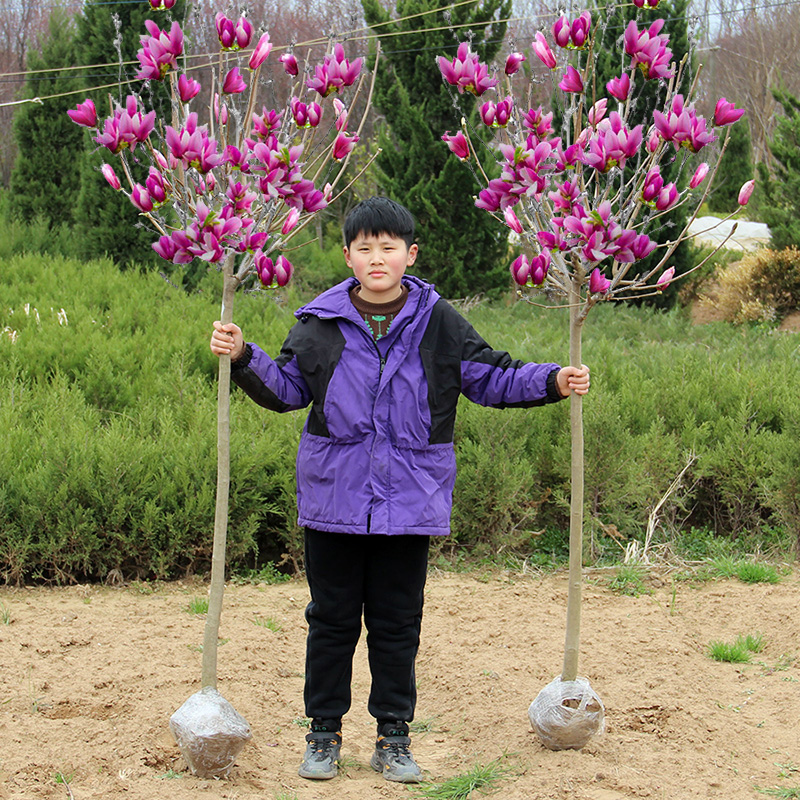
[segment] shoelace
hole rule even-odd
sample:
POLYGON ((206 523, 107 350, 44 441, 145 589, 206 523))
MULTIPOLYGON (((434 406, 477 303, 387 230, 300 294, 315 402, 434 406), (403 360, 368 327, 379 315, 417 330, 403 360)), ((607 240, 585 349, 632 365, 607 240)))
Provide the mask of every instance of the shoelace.
POLYGON ((412 760, 413 758, 409 748, 410 741, 398 738, 387 738, 382 741, 382 749, 390 751, 396 760, 412 760))
POLYGON ((333 748, 339 744, 338 736, 329 734, 327 735, 318 735, 308 740, 311 745, 314 752, 314 756, 315 760, 324 760, 332 755, 333 748))

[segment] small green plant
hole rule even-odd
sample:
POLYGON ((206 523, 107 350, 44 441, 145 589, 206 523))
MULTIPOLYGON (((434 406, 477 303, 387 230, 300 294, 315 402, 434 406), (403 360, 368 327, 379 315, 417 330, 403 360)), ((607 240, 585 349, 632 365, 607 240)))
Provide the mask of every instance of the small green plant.
POLYGON ((147 581, 136 580, 130 583, 129 591, 143 595, 150 595, 155 592, 155 588, 147 581))
POLYGON ((428 718, 414 721, 409 724, 409 729, 411 733, 422 734, 422 735, 437 731, 438 716, 433 716, 428 718))
POLYGON ((295 793, 291 793, 283 791, 281 791, 274 796, 274 800, 297 800, 297 796, 295 793))
POLYGON ((500 781, 509 775, 510 769, 508 765, 504 764, 502 757, 484 765, 477 765, 467 772, 437 783, 427 782, 411 789, 426 800, 468 800, 474 791, 488 793, 497 789, 500 781))
POLYGON ((181 773, 175 771, 175 770, 171 768, 163 774, 158 776, 160 780, 161 779, 179 779, 182 777, 181 773))
POLYGON ((777 583, 781 580, 775 567, 761 562, 742 560, 736 560, 729 556, 725 556, 715 559, 712 563, 713 572, 718 576, 726 578, 736 578, 746 583, 777 583))
POLYGON ((752 653, 757 653, 763 651, 764 643, 761 633, 756 635, 739 636, 732 644, 717 640, 710 642, 708 648, 710 657, 717 661, 733 663, 746 663, 750 661, 752 653))
POLYGON ((263 618, 256 616, 252 620, 254 624, 268 629, 271 631, 276 633, 282 630, 282 625, 272 617, 263 618))
POLYGON ((790 800, 794 798, 800 798, 800 787, 773 787, 771 788, 758 788, 758 791, 764 794, 771 796, 790 800))
POLYGON ((292 723, 302 728, 310 729, 311 723, 311 718, 293 718, 292 723))
POLYGON ((203 598, 193 597, 185 609, 189 613, 193 615, 207 615, 209 602, 207 598, 203 598))
POLYGON ((0 603, 0 623, 6 625, 10 625, 13 620, 11 614, 10 609, 8 609, 4 603, 0 603))
POLYGON ((231 581, 236 584, 276 584, 285 582, 291 580, 293 576, 280 572, 274 563, 268 563, 258 569, 247 569, 241 570, 231 577, 231 581))
POLYGON ((74 796, 71 789, 70 784, 74 776, 74 772, 66 774, 62 772, 57 772, 54 777, 56 783, 65 786, 69 799, 69 800, 73 800, 74 796))
POLYGON ((644 581, 644 574, 641 568, 631 565, 622 565, 617 568, 616 573, 609 583, 609 589, 618 594, 637 597, 648 591, 645 586, 644 581))

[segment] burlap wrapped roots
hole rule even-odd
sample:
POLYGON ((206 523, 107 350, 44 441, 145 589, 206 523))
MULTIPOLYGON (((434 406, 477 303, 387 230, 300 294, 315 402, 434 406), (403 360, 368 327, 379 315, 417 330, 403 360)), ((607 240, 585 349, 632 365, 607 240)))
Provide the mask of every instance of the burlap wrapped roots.
POLYGON ((252 738, 249 724, 218 691, 211 687, 205 687, 191 696, 170 718, 170 727, 183 756, 193 773, 203 778, 221 778, 227 776, 244 744, 252 738))
POLYGON ((559 676, 544 688, 530 705, 528 713, 532 728, 545 746, 552 750, 573 749, 581 749, 593 735, 602 733, 604 729, 604 706, 598 695, 594 691, 587 680, 579 678, 573 681, 563 681, 559 676))

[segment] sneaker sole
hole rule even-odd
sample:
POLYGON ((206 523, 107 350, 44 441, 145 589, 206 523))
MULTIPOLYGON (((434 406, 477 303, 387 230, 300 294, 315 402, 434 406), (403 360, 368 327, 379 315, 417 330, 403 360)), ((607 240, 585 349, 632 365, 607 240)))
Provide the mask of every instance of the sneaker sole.
POLYGON ((371 767, 377 772, 382 773, 384 779, 394 782, 407 783, 418 783, 422 782, 422 777, 421 773, 396 774, 390 772, 385 769, 377 753, 374 753, 370 762, 371 767))
POLYGON ((298 770, 298 776, 311 780, 328 780, 334 778, 338 773, 338 769, 335 769, 329 772, 304 771, 302 767, 298 770))

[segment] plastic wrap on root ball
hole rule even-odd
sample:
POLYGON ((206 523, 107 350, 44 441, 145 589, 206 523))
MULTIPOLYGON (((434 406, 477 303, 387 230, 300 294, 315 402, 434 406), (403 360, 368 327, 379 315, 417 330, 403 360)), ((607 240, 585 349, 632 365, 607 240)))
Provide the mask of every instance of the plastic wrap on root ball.
POLYGON ((564 681, 558 677, 543 689, 531 704, 528 713, 532 727, 545 746, 552 750, 581 749, 593 735, 602 733, 604 729, 604 706, 598 695, 594 691, 587 680, 579 678, 573 681, 564 681))
POLYGON ((204 778, 221 778, 227 776, 244 744, 252 738, 249 724, 218 691, 211 687, 206 687, 192 695, 170 718, 170 727, 183 756, 193 773, 204 778))

